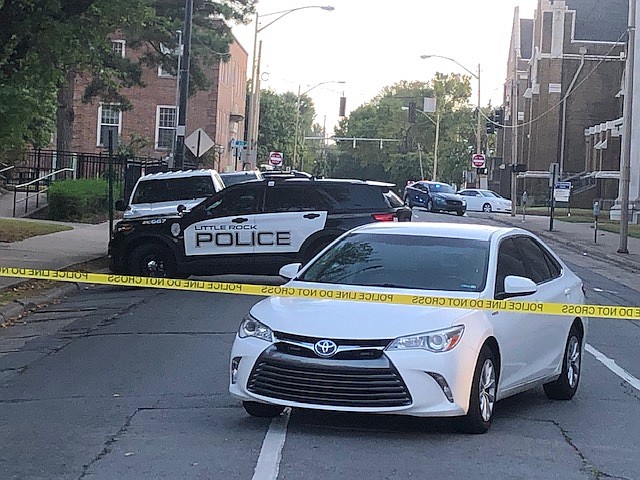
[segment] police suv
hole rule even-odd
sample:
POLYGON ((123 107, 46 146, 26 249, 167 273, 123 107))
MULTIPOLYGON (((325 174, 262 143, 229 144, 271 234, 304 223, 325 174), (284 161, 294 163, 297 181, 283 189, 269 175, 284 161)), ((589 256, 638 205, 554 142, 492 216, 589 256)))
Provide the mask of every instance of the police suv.
POLYGON ((230 186, 212 196, 188 212, 180 205, 175 214, 126 219, 116 224, 109 246, 110 269, 113 273, 165 277, 232 273, 249 274, 276 274, 281 266, 294 262, 306 262, 341 234, 357 226, 378 221, 411 221, 411 211, 392 190, 393 184, 353 180, 287 178, 245 182, 230 186))

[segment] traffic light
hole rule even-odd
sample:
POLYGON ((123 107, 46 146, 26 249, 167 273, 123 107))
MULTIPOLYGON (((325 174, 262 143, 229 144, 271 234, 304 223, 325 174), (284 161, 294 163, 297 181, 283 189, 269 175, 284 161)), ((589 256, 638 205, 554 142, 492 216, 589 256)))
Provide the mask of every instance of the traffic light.
POLYGON ((486 123, 486 133, 489 134, 494 134, 496 126, 495 125, 495 118, 494 114, 490 114, 488 117, 488 121, 486 123))
POLYGON ((495 110, 494 109, 493 119, 496 125, 495 124, 495 129, 502 129, 504 124, 504 110, 503 108, 499 108, 495 110))
POLYGON ((339 116, 342 117, 346 116, 346 97, 342 96, 341 98, 340 96, 339 112, 339 116))
POLYGON ((416 123, 416 102, 412 100, 409 104, 408 117, 408 122, 413 124, 416 123))

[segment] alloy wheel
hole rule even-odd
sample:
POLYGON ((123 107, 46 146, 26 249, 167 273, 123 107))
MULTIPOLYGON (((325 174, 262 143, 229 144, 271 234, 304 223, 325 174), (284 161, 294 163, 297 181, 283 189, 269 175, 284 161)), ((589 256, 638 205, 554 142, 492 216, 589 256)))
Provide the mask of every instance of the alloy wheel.
POLYGON ((578 382, 580 374, 580 355, 581 357, 580 343, 577 337, 573 336, 570 339, 566 354, 567 373, 568 383, 571 388, 575 388, 578 382))
POLYGON ((495 369, 492 360, 487 358, 483 365, 479 381, 479 395, 480 411, 483 421, 487 422, 491 419, 494 405, 495 404, 496 384, 495 369))

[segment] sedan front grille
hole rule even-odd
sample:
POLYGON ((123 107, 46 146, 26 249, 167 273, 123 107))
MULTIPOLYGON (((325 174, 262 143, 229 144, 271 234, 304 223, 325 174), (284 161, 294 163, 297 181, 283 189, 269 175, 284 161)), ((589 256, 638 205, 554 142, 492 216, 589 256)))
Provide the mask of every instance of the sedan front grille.
POLYGON ((410 405, 412 401, 408 390, 400 375, 386 357, 370 360, 343 361, 330 359, 315 359, 290 356, 272 347, 260 356, 256 363, 248 381, 247 388, 250 392, 267 397, 314 405, 357 407, 397 407, 410 405))

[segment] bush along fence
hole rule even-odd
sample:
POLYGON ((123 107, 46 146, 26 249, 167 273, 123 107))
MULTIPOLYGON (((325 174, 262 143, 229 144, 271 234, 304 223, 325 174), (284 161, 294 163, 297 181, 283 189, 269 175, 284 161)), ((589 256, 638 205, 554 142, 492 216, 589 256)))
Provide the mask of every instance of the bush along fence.
MULTIPOLYGON (((132 157, 117 155, 71 152, 37 149, 26 152, 22 160, 6 173, 6 188, 14 191, 14 204, 13 215, 26 214, 39 207, 40 195, 49 191, 49 187, 58 181, 71 179, 76 180, 102 179, 105 184, 109 181, 111 171, 111 179, 114 183, 114 197, 119 198, 128 198, 138 178, 144 174, 170 170, 165 160, 148 157, 132 157)), ((78 192, 87 191, 80 187, 78 192)), ((105 197, 104 204, 108 203, 105 197)), ((90 191, 95 191, 95 186, 90 191)))

